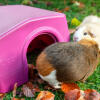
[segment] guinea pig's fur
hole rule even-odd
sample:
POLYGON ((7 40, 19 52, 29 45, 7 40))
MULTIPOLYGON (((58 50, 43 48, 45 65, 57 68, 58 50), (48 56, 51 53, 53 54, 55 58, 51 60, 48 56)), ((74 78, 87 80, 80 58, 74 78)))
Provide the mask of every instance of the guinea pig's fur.
POLYGON ((94 71, 97 66, 99 57, 99 49, 97 43, 94 41, 86 39, 84 39, 78 42, 74 42, 64 43, 65 42, 59 43, 55 43, 49 46, 42 51, 38 57, 36 61, 36 63, 37 69, 41 78, 46 81, 50 84, 56 88, 60 88, 59 84, 60 85, 63 82, 70 82, 81 81, 85 81, 94 71))
POLYGON ((100 50, 100 31, 99 33, 100 27, 100 18, 96 16, 91 16, 93 15, 86 17, 80 25, 80 26, 77 27, 75 33, 74 31, 73 40, 76 42, 82 40, 80 39, 84 39, 88 38, 94 40, 98 43, 99 47, 100 50))

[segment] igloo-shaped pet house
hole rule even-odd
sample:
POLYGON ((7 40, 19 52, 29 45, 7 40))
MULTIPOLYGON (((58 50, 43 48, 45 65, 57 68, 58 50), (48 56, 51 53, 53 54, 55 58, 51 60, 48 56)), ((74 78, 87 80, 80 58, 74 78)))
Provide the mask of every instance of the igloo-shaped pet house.
MULTIPOLYGON (((69 40, 69 35, 67 23, 66 18, 67 17, 63 14, 51 11, 41 9, 37 8, 20 5, 10 5, 6 6, 0 6, 0 93, 4 93, 9 91, 13 89, 13 87, 16 82, 20 85, 28 81, 28 67, 26 53, 27 55, 27 50, 30 44, 35 38, 38 43, 38 39, 43 40, 43 41, 48 43, 48 40, 52 42, 50 43, 59 42, 68 42, 69 40)), ((33 47, 40 47, 40 45, 34 44, 33 47)), ((49 42, 48 46, 50 44, 49 42)))

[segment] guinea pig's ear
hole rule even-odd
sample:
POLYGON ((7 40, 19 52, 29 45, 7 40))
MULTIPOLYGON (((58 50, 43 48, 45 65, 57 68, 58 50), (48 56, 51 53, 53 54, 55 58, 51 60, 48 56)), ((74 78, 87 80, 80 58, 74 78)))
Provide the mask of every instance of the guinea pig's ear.
POLYGON ((96 48, 98 48, 98 44, 96 42, 95 47, 96 48))
POLYGON ((90 31, 88 31, 88 34, 93 38, 97 37, 96 36, 94 32, 90 31))

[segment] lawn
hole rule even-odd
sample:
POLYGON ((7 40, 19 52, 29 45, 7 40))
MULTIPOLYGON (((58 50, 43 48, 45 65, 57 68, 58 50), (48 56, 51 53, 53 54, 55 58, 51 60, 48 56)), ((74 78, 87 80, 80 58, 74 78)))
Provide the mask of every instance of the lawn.
MULTIPOLYGON (((18 4, 24 4, 36 7, 50 10, 54 10, 56 9, 60 11, 65 14, 66 14, 66 16, 68 23, 69 28, 73 28, 77 27, 71 24, 71 20, 74 18, 76 18, 80 21, 82 21, 84 17, 93 14, 91 15, 96 15, 100 16, 100 0, 76 0, 79 1, 83 4, 84 4, 84 7, 78 7, 77 4, 73 3, 72 4, 72 0, 66 0, 65 4, 63 0, 38 0, 40 2, 38 3, 37 4, 37 0, 36 0, 35 0, 36 2, 28 4, 28 3, 26 2, 30 0, 0 0, 0 4, 3 5, 11 4, 9 5, 18 4), (67 8, 65 7, 69 7, 68 11, 62 11, 62 9, 67 8)), ((93 74, 93 75, 88 78, 85 83, 83 83, 77 82, 79 86, 82 90, 89 89, 87 88, 91 89, 94 89, 98 91, 99 93, 100 91, 100 63, 97 68, 93 74)), ((54 91, 56 92, 52 92, 54 93, 56 97, 55 96, 55 100, 64 100, 64 96, 63 92, 59 91, 54 91)), ((32 56, 29 55, 28 57, 28 61, 29 63, 33 62, 34 63, 36 58, 36 54, 35 56, 33 55, 34 56, 30 55, 32 56)), ((6 98, 3 100, 10 100, 10 99, 12 96, 12 92, 6 94, 6 98)), ((35 98, 26 98, 26 100, 35 100, 35 98)), ((41 90, 43 90, 43 88, 44 87, 40 86, 41 90)), ((22 88, 20 87, 17 89, 19 90, 22 88)), ((32 0, 30 1, 34 1, 34 0, 32 0)), ((71 37, 72 39, 72 36, 71 37)))

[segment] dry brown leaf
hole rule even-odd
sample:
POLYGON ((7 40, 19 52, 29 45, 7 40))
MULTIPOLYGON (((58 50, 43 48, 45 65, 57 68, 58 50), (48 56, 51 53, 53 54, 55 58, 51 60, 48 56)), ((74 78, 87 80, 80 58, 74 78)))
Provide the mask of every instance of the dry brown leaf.
POLYGON ((33 82, 27 82, 26 86, 30 89, 34 89, 34 87, 32 83, 33 82))
POLYGON ((61 90, 65 93, 71 91, 69 90, 79 89, 78 85, 74 83, 62 83, 61 88, 61 90))
POLYGON ((84 8, 85 7, 84 3, 80 2, 79 8, 84 8))
POLYGON ((4 96, 3 92, 1 95, 0 93, 0 97, 4 96))
POLYGON ((95 90, 91 89, 87 89, 86 91, 85 89, 85 98, 84 96, 85 100, 100 100, 100 94, 95 90))
POLYGON ((88 89, 84 91, 78 89, 75 89, 71 90, 65 93, 65 100, 100 100, 100 92, 99 94, 96 90, 90 89, 88 89))
POLYGON ((26 100, 23 98, 16 98, 14 97, 10 100, 26 100))
POLYGON ((75 90, 71 90, 65 94, 65 100, 78 100, 80 97, 80 90, 78 89, 73 89, 75 90))
POLYGON ((69 11, 70 9, 70 7, 67 7, 62 10, 64 11, 69 11))
POLYGON ((21 100, 21 99, 13 97, 11 100, 21 100))
POLYGON ((43 84, 45 82, 41 79, 37 79, 37 81, 39 84, 43 84))
POLYGON ((15 97, 16 96, 17 84, 16 82, 14 85, 13 93, 13 97, 15 97))
POLYGON ((28 97, 34 97, 34 95, 36 92, 40 92, 40 89, 34 85, 30 82, 26 83, 28 84, 23 85, 22 90, 25 96, 28 97))
POLYGON ((41 91, 37 97, 36 100, 54 100, 55 96, 54 94, 48 91, 41 91))
POLYGON ((69 29, 69 33, 72 34, 75 32, 75 29, 69 29))
POLYGON ((56 9, 53 10, 60 13, 64 12, 63 11, 58 9, 57 7, 56 9))
POLYGON ((25 85, 23 85, 22 90, 25 96, 28 97, 34 97, 34 95, 31 89, 25 85))
POLYGON ((2 94, 0 94, 0 100, 4 100, 3 99, 5 95, 4 93, 2 94))

